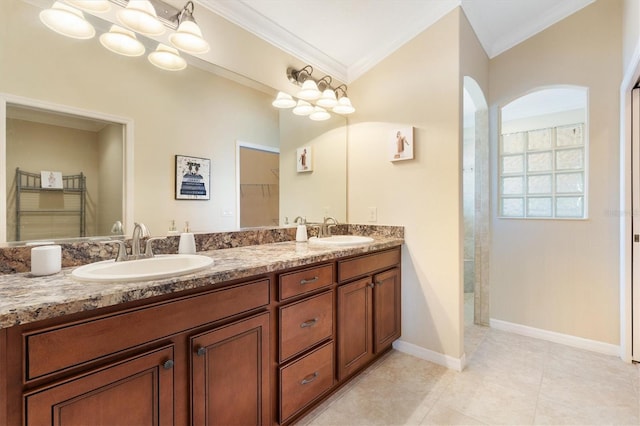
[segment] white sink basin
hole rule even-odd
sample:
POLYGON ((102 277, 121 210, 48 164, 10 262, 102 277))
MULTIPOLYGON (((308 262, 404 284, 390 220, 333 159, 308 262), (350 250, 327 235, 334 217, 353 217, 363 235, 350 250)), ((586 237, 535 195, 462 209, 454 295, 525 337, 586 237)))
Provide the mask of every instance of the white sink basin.
POLYGON ((312 237, 308 239, 309 244, 314 245, 337 246, 359 245, 363 244, 367 244, 373 242, 373 238, 364 236, 348 235, 334 235, 334 236, 323 238, 312 237))
POLYGON ((72 271, 72 277, 81 281, 101 281, 105 282, 150 280, 178 276, 200 270, 209 266, 213 263, 213 259, 207 256, 197 255, 178 254, 174 255, 157 255, 152 258, 117 262, 111 260, 96 262, 79 267, 72 271))

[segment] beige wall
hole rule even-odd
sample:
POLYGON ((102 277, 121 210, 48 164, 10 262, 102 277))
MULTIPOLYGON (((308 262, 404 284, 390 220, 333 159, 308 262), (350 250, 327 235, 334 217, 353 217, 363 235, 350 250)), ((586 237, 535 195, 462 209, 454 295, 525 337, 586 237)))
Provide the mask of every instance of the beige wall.
POLYGON ((280 207, 280 224, 284 225, 287 217, 290 225, 297 216, 305 217, 309 222, 321 222, 324 216, 332 216, 340 222, 346 222, 347 202, 347 189, 345 180, 347 163, 345 146, 347 139, 346 120, 341 116, 333 116, 329 121, 313 122, 308 118, 294 115, 290 110, 281 110, 280 115, 280 142, 281 154, 280 163, 281 191, 290 196, 281 198, 280 207), (297 173, 297 149, 309 146, 312 150, 312 161, 313 171, 297 173))
POLYGON ((419 348, 459 359, 463 353, 461 300, 462 296, 461 173, 461 113, 462 103, 459 48, 461 11, 456 9, 392 54, 350 85, 350 94, 358 110, 350 120, 348 167, 349 223, 368 223, 368 207, 377 207, 378 224, 405 225, 405 244, 403 251, 402 341, 419 348), (414 126, 414 160, 390 162, 388 148, 394 127, 414 126))
POLYGON ((134 151, 134 220, 146 223, 153 235, 161 235, 167 231, 171 219, 175 219, 180 229, 185 221, 189 221, 194 232, 227 229, 236 227, 236 217, 221 216, 223 210, 236 212, 235 167, 235 140, 275 146, 279 143, 278 111, 271 107, 271 95, 255 90, 193 67, 178 73, 167 72, 155 68, 144 58, 127 58, 116 55, 99 46, 97 39, 82 41, 70 39, 51 32, 37 19, 38 9, 19 0, 0 1, 0 27, 12 32, 11 43, 4 41, 0 63, 0 92, 46 101, 133 119, 135 144, 134 151), (175 154, 211 158, 211 201, 179 201, 174 199, 175 154))
POLYGON ((608 212, 617 210, 619 203, 618 183, 619 169, 618 143, 619 139, 619 89, 622 59, 621 18, 622 2, 618 0, 596 2, 490 61, 490 103, 495 106, 500 106, 534 89, 561 84, 584 86, 589 89, 589 218, 585 220, 513 220, 496 218, 496 185, 494 180, 491 267, 491 316, 495 319, 612 344, 619 343, 618 240, 619 217, 608 212))
POLYGON ((640 21, 640 0, 624 0, 623 5, 623 70, 626 70, 630 63, 634 54, 639 47, 640 45, 640 25, 638 24, 640 21))
POLYGON ((121 181, 118 177, 123 175, 123 168, 124 164, 123 151, 124 130, 122 125, 116 124, 110 124, 101 130, 98 135, 99 140, 98 167, 99 176, 98 181, 97 217, 97 230, 95 235, 103 236, 111 234, 111 229, 115 221, 124 222, 123 211, 123 185, 121 181))

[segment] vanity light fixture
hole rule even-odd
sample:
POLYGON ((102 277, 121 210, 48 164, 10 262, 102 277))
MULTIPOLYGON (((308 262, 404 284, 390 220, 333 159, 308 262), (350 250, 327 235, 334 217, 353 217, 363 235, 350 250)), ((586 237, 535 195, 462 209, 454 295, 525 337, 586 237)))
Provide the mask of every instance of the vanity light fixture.
POLYGON ((145 46, 139 41, 137 39, 134 32, 126 29, 114 24, 111 27, 110 31, 101 35, 99 39, 102 45, 109 50, 113 52, 121 55, 134 57, 143 55, 145 52, 145 46))
POLYGON ((173 46, 187 53, 197 54, 206 53, 210 48, 206 40, 204 40, 201 29, 197 25, 193 16, 194 6, 193 1, 188 1, 176 18, 178 23, 177 31, 168 37, 173 46))
POLYGON ((332 77, 327 75, 318 80, 312 78, 313 68, 309 65, 307 65, 299 70, 291 68, 287 68, 287 76, 290 82, 302 87, 294 97, 299 99, 297 101, 290 95, 283 92, 279 92, 276 98, 272 103, 273 106, 279 108, 293 108, 293 113, 297 115, 308 115, 310 119, 317 121, 321 121, 329 119, 331 115, 328 110, 338 114, 344 115, 354 113, 355 109, 347 95, 347 86, 343 84, 337 87, 332 87, 332 77))
MULTIPOLYGON (((166 28, 172 30, 168 37, 172 47, 162 44, 149 56, 149 61, 159 68, 174 71, 186 68, 187 62, 176 49, 192 54, 206 53, 210 48, 194 18, 194 2, 190 0, 180 9, 160 0, 56 0, 51 8, 40 11, 40 19, 48 27, 54 31, 69 37, 80 39, 88 39, 95 36, 95 30, 82 11, 95 15, 110 11, 112 4, 117 6, 113 14, 124 27, 112 24, 110 31, 100 36, 100 43, 110 51, 126 56, 139 56, 145 53, 145 40, 139 40, 136 33, 153 38, 164 33, 166 28)), ((295 101, 291 98, 288 107, 295 107, 295 101)))
POLYGON ((165 30, 164 25, 159 20, 155 9, 149 0, 129 0, 125 8, 118 11, 117 14, 118 20, 128 28, 141 34, 155 36, 163 34, 165 30))
POLYGON ((95 29, 84 17, 83 12, 60 1, 55 1, 50 9, 42 10, 39 15, 41 21, 49 28, 55 32, 65 36, 77 39, 89 39, 95 37, 95 29))
POLYGON ((171 71, 178 71, 186 68, 187 64, 185 59, 181 57, 176 49, 163 44, 159 44, 156 50, 148 55, 148 60, 155 66, 164 70, 171 71))
POLYGON ((111 7, 108 0, 64 0, 69 4, 82 10, 90 12, 101 13, 105 13, 109 11, 111 7))

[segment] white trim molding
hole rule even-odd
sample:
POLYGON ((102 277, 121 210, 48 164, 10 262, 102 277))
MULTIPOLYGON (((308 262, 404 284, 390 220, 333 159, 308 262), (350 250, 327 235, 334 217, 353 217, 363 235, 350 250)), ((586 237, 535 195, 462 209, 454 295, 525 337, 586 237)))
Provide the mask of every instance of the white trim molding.
POLYGON ((523 325, 496 319, 490 319, 490 327, 495 329, 525 336, 535 338, 565 345, 595 352, 608 355, 616 356, 620 356, 620 347, 616 345, 551 331, 545 330, 523 325))
POLYGON ((466 364, 466 358, 464 353, 461 358, 456 358, 437 352, 400 340, 396 340, 393 344, 393 348, 399 351, 416 357, 425 360, 441 365, 445 367, 459 372, 463 370, 466 364))

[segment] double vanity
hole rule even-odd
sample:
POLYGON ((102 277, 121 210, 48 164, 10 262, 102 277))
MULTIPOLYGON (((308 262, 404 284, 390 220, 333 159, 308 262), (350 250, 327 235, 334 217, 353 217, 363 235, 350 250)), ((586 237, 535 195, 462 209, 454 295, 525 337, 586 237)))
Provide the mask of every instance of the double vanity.
MULTIPOLYGON (((350 232, 368 236, 370 240, 338 238, 332 243, 296 243, 288 233, 278 241, 211 250, 206 236, 200 236, 198 256, 210 263, 176 275, 101 279, 71 276, 81 268, 66 268, 54 276, 34 277, 27 273, 0 275, 0 424, 30 425, 113 424, 213 425, 290 424, 304 415, 391 347, 392 342, 400 337, 400 273, 402 228, 354 227, 350 232)), ((84 272, 104 277, 105 273, 85 267, 84 272)), ((224 241, 235 241, 233 236, 223 236, 224 241)))

